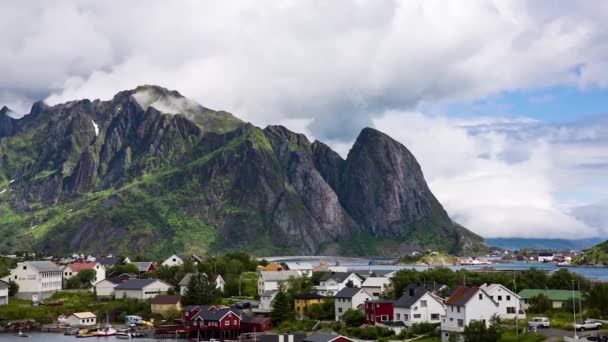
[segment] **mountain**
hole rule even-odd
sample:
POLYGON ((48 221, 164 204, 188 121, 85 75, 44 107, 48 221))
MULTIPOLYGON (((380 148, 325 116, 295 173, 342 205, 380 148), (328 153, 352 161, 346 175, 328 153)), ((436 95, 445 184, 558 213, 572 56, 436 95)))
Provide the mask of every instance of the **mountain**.
POLYGON ((488 246, 497 247, 510 250, 517 250, 525 248, 563 250, 569 249, 580 250, 589 248, 603 241, 601 238, 573 239, 572 240, 566 239, 551 239, 529 238, 489 238, 485 240, 488 246))
POLYGON ((455 253, 475 253, 485 248, 481 238, 453 222, 429 189, 417 161, 405 147, 381 132, 367 127, 361 132, 347 158, 343 159, 326 145, 279 126, 271 126, 261 129, 238 119, 230 113, 208 109, 172 91, 156 86, 143 86, 120 92, 108 101, 79 100, 53 106, 37 101, 28 114, 19 119, 0 114, 0 218, 1 250, 32 248, 51 253, 90 252, 111 252, 131 255, 162 256, 177 251, 200 253, 243 249, 256 255, 285 254, 395 255, 414 249, 430 248, 455 253))
POLYGON ((582 265, 603 266, 608 266, 608 241, 605 241, 585 250, 579 255, 572 260, 574 264, 582 265))

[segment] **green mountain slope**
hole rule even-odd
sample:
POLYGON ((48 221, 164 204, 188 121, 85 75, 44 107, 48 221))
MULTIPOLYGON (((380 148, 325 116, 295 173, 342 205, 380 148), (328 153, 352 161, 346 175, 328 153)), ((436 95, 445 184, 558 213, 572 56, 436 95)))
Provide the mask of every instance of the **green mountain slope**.
POLYGON ((434 248, 455 253, 477 251, 484 248, 481 238, 453 223, 427 186, 419 166, 407 148, 374 129, 363 129, 346 161, 321 142, 310 143, 306 137, 276 125, 261 129, 245 123, 228 113, 207 109, 173 91, 154 86, 142 86, 133 90, 120 92, 110 101, 75 101, 50 107, 41 102, 35 104, 29 114, 16 121, 0 111, 0 235, 0 250, 32 248, 54 253, 87 252, 106 252, 160 256, 177 251, 200 253, 211 251, 245 250, 255 254, 310 254, 325 253, 390 255, 417 248, 434 248))

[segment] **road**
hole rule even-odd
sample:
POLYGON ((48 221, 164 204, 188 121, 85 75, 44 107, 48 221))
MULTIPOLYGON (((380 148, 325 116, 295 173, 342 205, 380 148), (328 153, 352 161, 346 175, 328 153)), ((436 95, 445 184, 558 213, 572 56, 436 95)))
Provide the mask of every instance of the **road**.
MULTIPOLYGON (((566 330, 560 329, 551 328, 547 329, 539 329, 539 332, 548 337, 544 342, 554 342, 559 341, 565 336, 573 336, 573 330, 566 330)), ((597 331, 586 331, 584 332, 577 332, 577 336, 586 336, 593 335, 597 333, 597 331)))

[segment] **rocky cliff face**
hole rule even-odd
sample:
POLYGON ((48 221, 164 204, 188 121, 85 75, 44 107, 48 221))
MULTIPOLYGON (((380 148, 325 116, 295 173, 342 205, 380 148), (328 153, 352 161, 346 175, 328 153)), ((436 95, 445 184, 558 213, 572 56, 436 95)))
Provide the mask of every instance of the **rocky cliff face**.
POLYGON ((453 223, 428 188, 415 158, 405 147, 380 132, 369 128, 363 129, 346 161, 322 142, 309 142, 306 137, 278 125, 261 129, 244 123, 228 113, 207 109, 176 93, 153 85, 119 93, 110 101, 76 101, 50 107, 41 102, 35 104, 29 115, 17 120, 0 113, 0 233, 8 237, 0 243, 0 248, 9 249, 24 244, 51 252, 123 252, 161 255, 174 251, 204 252, 211 250, 241 249, 258 254, 279 253, 350 253, 393 254, 408 248, 436 248, 452 252, 471 251, 483 246, 480 238, 453 223), (368 239, 377 249, 367 250, 358 248, 361 239, 368 239))

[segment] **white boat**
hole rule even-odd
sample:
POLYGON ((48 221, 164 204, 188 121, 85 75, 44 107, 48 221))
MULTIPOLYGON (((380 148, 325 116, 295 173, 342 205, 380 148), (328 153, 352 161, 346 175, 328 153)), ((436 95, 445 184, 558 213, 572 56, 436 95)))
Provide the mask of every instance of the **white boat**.
POLYGON ((98 330, 96 336, 99 337, 103 337, 114 336, 117 334, 117 330, 113 328, 110 326, 105 326, 107 327, 98 330))

